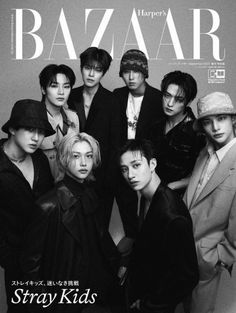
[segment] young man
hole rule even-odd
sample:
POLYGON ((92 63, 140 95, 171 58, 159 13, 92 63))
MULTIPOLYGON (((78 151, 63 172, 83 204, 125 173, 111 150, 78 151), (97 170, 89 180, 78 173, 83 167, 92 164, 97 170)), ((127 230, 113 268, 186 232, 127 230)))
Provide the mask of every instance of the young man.
POLYGON ((194 234, 196 245, 199 266, 200 280, 192 295, 192 306, 191 313, 202 313, 215 312, 215 304, 222 271, 225 270, 231 270, 236 258, 236 160, 236 141, 234 128, 236 112, 230 98, 227 94, 220 92, 214 92, 198 100, 198 118, 194 123, 194 128, 204 132, 209 142, 201 152, 197 161, 187 189, 184 198, 193 220, 194 234))
POLYGON ((76 111, 78 115, 80 123, 80 131, 83 131, 94 137, 100 144, 102 164, 96 171, 95 175, 99 192, 105 199, 107 209, 105 213, 107 222, 108 225, 110 216, 112 204, 113 202, 116 177, 116 170, 114 164, 114 159, 117 155, 120 137, 119 132, 119 113, 117 112, 118 108, 115 98, 111 92, 103 87, 100 82, 108 70, 112 59, 107 51, 94 47, 90 47, 83 52, 80 56, 81 65, 80 63, 82 78, 84 83, 82 86, 73 89, 68 100, 68 107, 76 111))
POLYGON ((174 71, 166 74, 161 83, 161 90, 163 94, 162 104, 164 113, 164 117, 158 121, 151 127, 149 139, 153 142, 156 153, 158 157, 158 162, 156 170, 160 178, 171 188, 183 195, 188 183, 188 181, 199 153, 205 144, 205 137, 192 129, 195 117, 190 107, 191 102, 195 99, 197 92, 197 84, 195 80, 190 74, 179 71, 174 71))
POLYGON ((119 75, 123 80, 126 86, 124 87, 115 89, 114 94, 119 102, 121 118, 121 139, 123 145, 127 139, 142 138, 147 138, 148 131, 151 125, 163 116, 162 103, 162 95, 159 90, 150 86, 146 81, 149 75, 148 70, 148 62, 146 56, 141 50, 131 49, 126 52, 122 57, 120 65, 120 70, 119 75))
MULTIPOLYGON (((120 132, 121 146, 129 139, 138 139, 145 138, 147 139, 151 125, 163 116, 162 103, 162 95, 159 90, 149 85, 146 81, 149 75, 148 66, 148 61, 145 55, 142 51, 136 49, 132 49, 125 52, 121 59, 119 75, 123 80, 126 86, 113 90, 114 94, 118 101, 120 118, 120 132)), ((126 216, 126 222, 128 226, 125 227, 126 238, 121 243, 121 252, 126 254, 126 248, 130 249, 130 242, 129 238, 133 238, 136 236, 137 228, 136 222, 137 218, 137 210, 138 200, 137 193, 128 188, 120 174, 117 192, 117 201, 121 212, 121 216, 126 216)))
POLYGON ((198 270, 196 254, 192 230, 192 223, 190 215, 182 200, 175 192, 161 184, 160 179, 156 173, 155 169, 157 162, 154 156, 154 152, 149 141, 143 140, 129 140, 121 150, 120 157, 120 161, 121 171, 125 179, 133 190, 140 192, 142 196, 139 215, 140 221, 140 229, 132 251, 128 271, 128 295, 131 312, 148 312, 173 313, 177 304, 190 294, 192 290, 198 282, 198 270))
POLYGON ((16 102, 12 110, 10 118, 2 127, 3 131, 8 134, 8 139, 1 139, 0 142, 0 248, 0 266, 4 268, 5 272, 5 284, 7 297, 8 313, 18 312, 27 313, 26 305, 13 303, 12 298, 17 287, 18 282, 23 281, 26 273, 31 273, 29 277, 35 277, 31 267, 33 259, 39 267, 39 259, 37 253, 39 246, 38 238, 35 235, 35 231, 39 230, 43 236, 44 229, 39 229, 38 224, 42 216, 35 206, 35 200, 45 193, 53 187, 53 180, 47 158, 39 148, 44 138, 44 137, 53 135, 54 131, 48 121, 45 105, 41 102, 29 99, 24 99, 16 102))

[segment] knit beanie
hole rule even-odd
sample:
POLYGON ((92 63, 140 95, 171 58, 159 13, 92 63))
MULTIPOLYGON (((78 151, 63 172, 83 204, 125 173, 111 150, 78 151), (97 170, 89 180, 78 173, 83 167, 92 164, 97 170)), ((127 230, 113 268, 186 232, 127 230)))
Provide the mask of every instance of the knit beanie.
POLYGON ((123 72, 128 70, 132 70, 142 72, 145 78, 148 78, 148 63, 147 59, 145 55, 142 51, 136 49, 133 49, 126 51, 122 57, 120 65, 120 69, 119 76, 121 77, 123 72))

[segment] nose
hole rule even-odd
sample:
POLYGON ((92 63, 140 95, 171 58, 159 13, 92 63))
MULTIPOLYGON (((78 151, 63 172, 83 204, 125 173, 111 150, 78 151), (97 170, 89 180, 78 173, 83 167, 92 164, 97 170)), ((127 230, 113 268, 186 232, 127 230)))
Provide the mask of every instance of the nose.
POLYGON ((212 129, 215 133, 219 128, 219 123, 215 120, 213 120, 212 123, 212 129))
POLYGON ((167 103, 169 107, 173 107, 175 99, 174 101, 174 97, 170 97, 167 101, 167 103))
POLYGON ((33 133, 32 139, 35 141, 38 141, 39 139, 39 132, 37 128, 33 133))
POLYGON ((84 167, 85 165, 86 167, 86 160, 85 156, 81 156, 81 160, 80 165, 84 167))
POLYGON ((58 94, 64 94, 64 87, 63 86, 59 86, 58 90, 58 94))
POLYGON ((89 76, 94 76, 94 69, 92 67, 89 72, 89 76))
POLYGON ((129 79, 132 80, 134 76, 134 74, 132 70, 129 72, 129 79))
POLYGON ((130 182, 134 177, 134 173, 131 168, 130 170, 129 168, 128 173, 128 175, 127 175, 130 182))

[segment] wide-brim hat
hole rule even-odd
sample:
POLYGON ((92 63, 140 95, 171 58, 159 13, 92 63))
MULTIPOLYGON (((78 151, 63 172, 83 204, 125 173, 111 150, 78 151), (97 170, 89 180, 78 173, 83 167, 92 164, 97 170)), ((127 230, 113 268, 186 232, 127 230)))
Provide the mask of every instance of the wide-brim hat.
POLYGON ((197 103, 197 110, 198 116, 196 120, 194 121, 193 125, 193 129, 197 131, 203 130, 202 129, 201 124, 201 120, 209 116, 216 115, 226 114, 229 115, 236 115, 236 110, 228 94, 221 92, 213 92, 199 99, 197 103))
POLYGON ((53 135, 55 132, 52 127, 48 120, 46 108, 45 104, 39 101, 30 99, 23 99, 16 102, 13 107, 11 113, 10 119, 2 126, 2 130, 9 135, 9 128, 23 127, 32 128, 37 128, 45 131, 45 137, 53 135))

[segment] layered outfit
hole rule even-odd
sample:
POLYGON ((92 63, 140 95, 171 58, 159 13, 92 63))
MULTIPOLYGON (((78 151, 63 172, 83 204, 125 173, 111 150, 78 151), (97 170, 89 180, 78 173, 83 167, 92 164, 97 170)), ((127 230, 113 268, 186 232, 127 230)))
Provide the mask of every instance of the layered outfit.
POLYGON ((68 133, 74 130, 75 131, 79 131, 79 121, 76 113, 71 110, 62 107, 61 112, 61 123, 57 124, 55 120, 51 114, 47 111, 47 114, 48 120, 52 127, 55 132, 56 133, 50 136, 46 137, 45 137, 40 147, 43 151, 47 157, 49 161, 51 171, 55 181, 59 179, 59 171, 58 166, 56 161, 57 147, 59 144, 62 138, 68 133))
MULTIPOLYGON (((129 300, 130 304, 139 299, 141 300, 140 310, 136 310, 141 313, 174 313, 176 305, 192 292, 192 290, 198 282, 198 268, 194 240, 192 230, 192 221, 189 213, 181 198, 170 189, 160 184, 154 194, 145 218, 135 242, 128 271, 129 300)), ((130 312, 135 312, 137 311, 131 309, 130 312)))
POLYGON ((219 286, 222 270, 227 270, 231 272, 232 266, 236 259, 236 161, 235 157, 236 153, 236 140, 235 138, 222 148, 209 154, 208 146, 202 150, 197 161, 187 189, 184 198, 185 203, 189 209, 193 222, 193 228, 196 245, 200 276, 200 282, 194 290, 192 297, 192 306, 191 313, 206 313, 215 312, 215 307, 217 292, 219 286))
MULTIPOLYGON (((130 109, 132 106, 130 103, 130 92, 127 86, 115 89, 113 92, 118 101, 120 118, 120 129, 121 145, 124 145, 127 139, 131 139, 130 135, 131 133, 132 139, 144 139, 148 136, 150 127, 153 124, 163 116, 162 103, 162 95, 160 91, 146 83, 146 89, 138 109, 138 117, 132 119, 132 113, 130 109)), ((137 231, 137 210, 138 200, 136 192, 127 186, 127 184, 119 172, 119 181, 116 199, 120 210, 121 216, 127 238, 128 237, 135 238, 137 231)))
MULTIPOLYGON (((33 278, 32 258, 35 252, 40 247, 35 234, 36 230, 44 233, 44 228, 39 230, 38 223, 43 216, 35 206, 36 199, 53 187, 53 179, 51 175, 47 158, 39 149, 31 155, 34 168, 34 175, 33 188, 31 189, 30 185, 21 172, 9 159, 3 150, 4 138, 0 142, 0 192, 1 196, 0 203, 0 264, 5 270, 5 279, 8 307, 8 312, 27 312, 27 309, 22 304, 12 305, 11 298, 15 289, 20 287, 13 286, 11 281, 23 281, 25 278, 25 273, 31 272, 33 278)), ((34 270, 37 270, 39 263, 34 263, 34 270)))
MULTIPOLYGON (((116 275, 118 263, 118 252, 107 230, 105 230, 100 219, 100 208, 98 199, 95 193, 89 184, 80 184, 70 177, 66 175, 63 180, 58 183, 55 188, 37 201, 37 205, 47 214, 47 233, 41 266, 40 277, 43 279, 53 281, 79 281, 79 295, 89 289, 91 294, 97 293, 95 305, 105 306, 109 303, 111 294, 113 291, 113 286, 116 282, 116 275)), ((87 303, 65 304, 58 304, 62 291, 62 287, 57 287, 57 298, 51 307, 49 312, 81 312, 87 303)))
POLYGON ((166 134, 165 130, 167 121, 166 117, 155 123, 150 130, 149 139, 153 142, 157 160, 157 164, 156 171, 158 175, 165 184, 176 181, 178 181, 190 175, 192 171, 199 153, 205 144, 205 136, 198 133, 193 130, 193 124, 195 117, 190 107, 187 107, 186 115, 183 120, 176 125, 169 131, 166 134))

